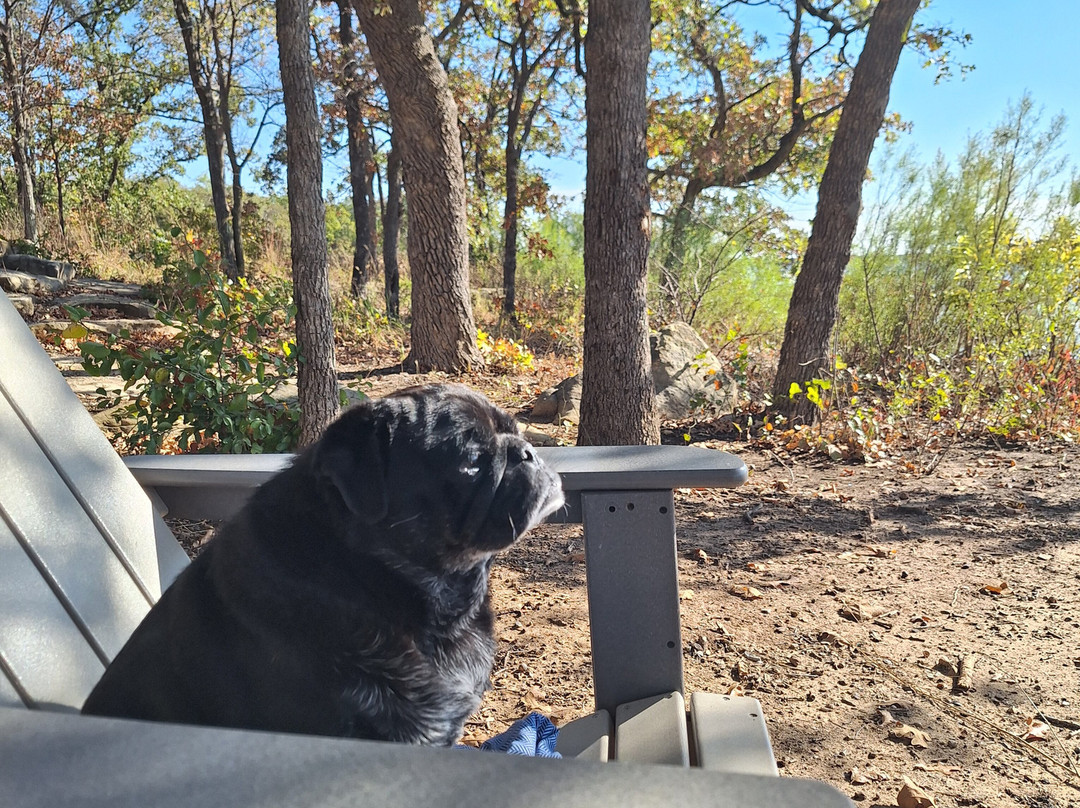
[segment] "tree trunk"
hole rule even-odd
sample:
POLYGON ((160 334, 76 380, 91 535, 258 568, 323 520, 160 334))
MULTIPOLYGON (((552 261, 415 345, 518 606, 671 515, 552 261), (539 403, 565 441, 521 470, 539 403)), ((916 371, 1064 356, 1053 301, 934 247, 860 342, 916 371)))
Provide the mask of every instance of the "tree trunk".
POLYGON ((383 240, 382 247, 384 274, 384 292, 387 317, 400 318, 399 288, 400 282, 398 255, 398 244, 400 235, 401 213, 401 197, 402 187, 400 154, 396 148, 391 148, 387 160, 387 195, 383 223, 383 240))
POLYGON ((36 243, 39 237, 38 214, 33 166, 29 150, 29 127, 26 114, 21 104, 17 105, 13 102, 13 133, 12 146, 18 198, 23 225, 23 237, 27 242, 36 243))
POLYGON ((56 186, 57 208, 57 217, 61 235, 65 240, 67 235, 66 228, 66 214, 64 192, 64 181, 62 169, 61 168, 60 155, 54 148, 53 155, 54 179, 56 186))
POLYGON ((407 249, 412 280, 411 351, 406 363, 415 370, 459 371, 481 363, 468 288, 468 249, 465 183, 457 109, 417 0, 355 0, 355 6, 375 65, 387 95, 397 145, 401 151, 409 218, 407 249))
POLYGON ((589 10, 589 26, 586 38, 586 121, 587 163, 584 214, 585 238, 585 324, 579 445, 656 444, 660 440, 654 408, 654 390, 650 369, 649 334, 646 303, 646 276, 650 229, 646 136, 646 83, 650 44, 650 5, 648 0, 592 0, 589 10))
POLYGON ((241 179, 242 168, 236 154, 233 139, 231 135, 231 121, 224 130, 227 134, 227 152, 230 164, 232 201, 231 208, 231 229, 233 241, 233 252, 237 277, 242 277, 246 275, 244 253, 242 239, 242 219, 243 191, 241 179))
POLYGON ((228 276, 234 280, 238 277, 237 267, 225 178, 226 140, 223 127, 208 79, 203 75, 200 65, 200 53, 193 20, 186 0, 174 0, 174 9, 184 42, 189 74, 200 105, 214 212, 222 264, 228 276))
POLYGON ((2 75, 11 110, 11 141, 13 165, 15 170, 16 191, 23 224, 23 237, 27 242, 36 243, 38 239, 38 216, 33 163, 30 152, 30 125, 23 67, 14 38, 21 36, 23 21, 19 18, 20 4, 15 3, 8 10, 8 16, 0 30, 0 43, 3 49, 2 58, 2 75))
MULTIPOLYGON (((242 207, 243 203, 242 166, 237 153, 233 131, 233 120, 230 108, 230 93, 228 83, 219 71, 218 78, 219 91, 218 95, 219 113, 218 117, 225 142, 230 171, 232 200, 231 201, 230 220, 235 270, 235 276, 229 275, 235 279, 246 275, 242 237, 242 207)), ((226 61, 223 55, 219 54, 217 58, 218 65, 224 65, 226 61)))
POLYGON ((704 183, 699 178, 691 178, 687 183, 683 196, 672 218, 667 235, 668 248, 664 253, 661 264, 661 292, 669 312, 675 312, 679 319, 686 320, 681 298, 681 279, 683 275, 687 249, 686 241, 696 201, 704 189, 704 183))
POLYGON ((910 25, 921 0, 881 0, 873 13, 859 61, 853 72, 852 83, 840 117, 819 191, 819 200, 802 267, 794 285, 773 392, 774 409, 795 422, 814 423, 819 409, 805 394, 790 396, 793 383, 805 388, 807 382, 825 372, 830 336, 835 322, 841 281, 850 253, 861 205, 861 193, 870 155, 886 111, 892 78, 910 25))
POLYGON ((357 46, 353 23, 353 11, 349 0, 338 0, 339 22, 339 40, 344 57, 343 78, 344 92, 343 103, 346 115, 347 138, 354 223, 354 255, 350 283, 350 292, 354 298, 362 298, 365 286, 374 274, 374 243, 371 237, 370 216, 369 174, 368 166, 371 161, 370 145, 361 110, 361 97, 357 64, 357 46))
POLYGON ((294 298, 297 307, 296 326, 300 361, 298 367, 298 388, 301 413, 300 446, 315 442, 338 412, 338 399, 327 263, 324 202, 322 195, 322 133, 310 52, 310 3, 306 0, 276 0, 277 34, 283 95, 286 117, 286 142, 288 153, 287 182, 294 298))
POLYGON ((504 294, 502 310, 506 317, 514 319, 516 314, 516 280, 517 258, 518 216, 518 184, 521 152, 515 145, 516 138, 517 118, 512 109, 508 124, 507 141, 505 152, 505 175, 506 191, 503 226, 504 232, 503 255, 503 290, 504 294))

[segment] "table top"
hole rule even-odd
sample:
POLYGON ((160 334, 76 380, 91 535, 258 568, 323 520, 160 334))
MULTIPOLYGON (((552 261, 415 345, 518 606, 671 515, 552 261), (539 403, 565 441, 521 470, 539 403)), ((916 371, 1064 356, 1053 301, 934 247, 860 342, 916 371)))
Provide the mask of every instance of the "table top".
MULTIPOLYGON (((745 482, 748 473, 745 464, 737 455, 703 447, 665 446, 646 446, 535 447, 537 454, 561 476, 566 491, 595 490, 644 490, 708 487, 736 487, 745 482)), ((193 487, 238 486, 257 486, 291 462, 292 454, 235 455, 218 454, 214 455, 129 456, 124 458, 125 463, 144 486, 184 485, 193 487)))
POLYGON ((0 709, 0 805, 28 808, 182 808, 255 808, 347 808, 455 805, 508 806, 513 805, 594 808, 607 805, 623 808, 677 805, 681 808, 722 804, 745 808, 820 807, 850 808, 851 804, 840 792, 823 783, 801 779, 727 774, 675 767, 528 758, 471 750, 431 749, 384 743, 150 723, 16 709, 0 709))

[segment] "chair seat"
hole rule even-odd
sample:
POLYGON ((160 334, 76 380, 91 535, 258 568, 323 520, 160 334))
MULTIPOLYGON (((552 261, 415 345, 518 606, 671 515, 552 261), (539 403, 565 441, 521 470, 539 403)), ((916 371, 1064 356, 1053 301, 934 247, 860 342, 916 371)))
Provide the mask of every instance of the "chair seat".
POLYGON ((697 767, 726 773, 777 776, 778 772, 760 702, 754 698, 702 693, 691 694, 688 720, 684 699, 679 692, 672 692, 618 706, 614 722, 607 711, 602 710, 572 721, 560 728, 557 749, 563 756, 594 761, 616 760, 624 762, 689 766, 692 758, 697 767))

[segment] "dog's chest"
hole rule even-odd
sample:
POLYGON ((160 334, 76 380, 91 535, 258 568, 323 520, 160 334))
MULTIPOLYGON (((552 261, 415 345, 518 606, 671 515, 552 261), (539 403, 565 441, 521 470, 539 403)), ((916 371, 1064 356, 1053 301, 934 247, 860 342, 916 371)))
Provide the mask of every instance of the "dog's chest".
POLYGON ((478 707, 489 682, 494 650, 494 641, 485 631, 468 628, 449 638, 424 638, 418 642, 411 638, 381 644, 378 649, 369 647, 365 653, 351 659, 342 672, 347 680, 344 695, 345 719, 352 731, 345 733, 412 743, 448 745, 459 739, 465 721, 478 707))

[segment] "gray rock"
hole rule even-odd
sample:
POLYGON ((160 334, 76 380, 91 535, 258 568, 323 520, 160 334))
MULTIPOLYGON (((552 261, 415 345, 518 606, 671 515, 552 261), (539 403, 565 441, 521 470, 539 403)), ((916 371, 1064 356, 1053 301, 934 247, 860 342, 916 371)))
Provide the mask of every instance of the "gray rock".
POLYGON ((12 270, 0 270, 0 288, 7 292, 26 294, 42 297, 48 297, 56 294, 65 286, 64 282, 58 279, 33 275, 12 270))
POLYGON ((54 302, 65 305, 91 309, 96 308, 106 308, 116 310, 127 318, 140 319, 151 319, 155 317, 156 309, 148 303, 112 294, 75 294, 54 302))
MULTIPOLYGON (((285 383, 276 388, 272 394, 274 399, 294 407, 298 405, 299 398, 297 382, 293 380, 285 383)), ((339 393, 344 393, 346 401, 345 408, 351 407, 367 398, 363 393, 343 384, 338 384, 339 393)))
MULTIPOLYGON (((90 332, 118 335, 122 329, 130 332, 149 333, 156 336, 169 337, 175 337, 180 333, 180 329, 173 326, 166 325, 155 319, 114 319, 110 320, 87 320, 82 323, 90 332)), ((32 324, 31 329, 38 336, 46 335, 56 332, 63 332, 72 322, 65 320, 50 320, 32 324)))
POLYGON ((554 438, 546 433, 536 428, 523 425, 519 425, 522 436, 533 446, 554 446, 558 445, 558 441, 554 438))
POLYGON ((558 410, 557 390, 554 386, 545 390, 539 394, 533 405, 529 416, 531 421, 550 421, 554 419, 558 410))
MULTIPOLYGON (((701 337, 687 323, 677 322, 664 327, 650 338, 652 373, 656 394, 657 415, 662 419, 675 420, 687 417, 697 410, 705 410, 715 414, 725 414, 733 411, 738 401, 738 390, 732 378, 724 372, 718 360, 701 337)), ((578 423, 580 418, 581 382, 579 374, 541 393, 532 407, 531 419, 537 421, 557 420, 578 423)))
POLYGON ((530 416, 532 420, 541 421, 550 421, 578 423, 580 416, 581 380, 579 374, 567 379, 555 386, 541 393, 534 404, 530 416))
POLYGON ((49 260, 27 255, 13 254, 0 255, 0 265, 7 269, 27 273, 32 275, 55 278, 67 283, 74 279, 74 267, 69 263, 49 260))
POLYGON ((139 284, 116 281, 87 278, 79 278, 77 286, 87 292, 92 293, 141 298, 143 294, 143 287, 139 284))
POLYGON ((725 414, 733 411, 738 399, 738 391, 733 379, 724 373, 718 360, 707 344, 693 328, 684 322, 674 322, 662 328, 650 338, 653 377, 656 393, 656 407, 659 418, 671 420, 685 418, 698 409, 705 409, 714 413, 725 414))
POLYGON ((25 317, 31 317, 34 313, 35 308, 34 303, 34 299, 30 295, 24 294, 17 294, 7 293, 8 298, 20 314, 25 317))

